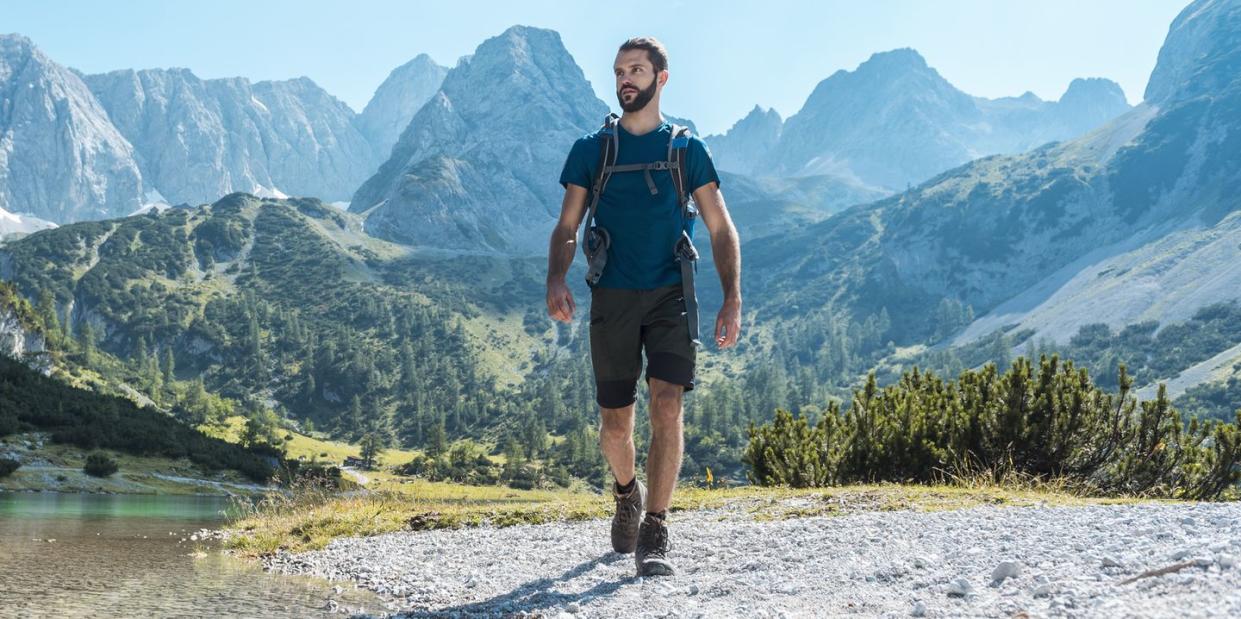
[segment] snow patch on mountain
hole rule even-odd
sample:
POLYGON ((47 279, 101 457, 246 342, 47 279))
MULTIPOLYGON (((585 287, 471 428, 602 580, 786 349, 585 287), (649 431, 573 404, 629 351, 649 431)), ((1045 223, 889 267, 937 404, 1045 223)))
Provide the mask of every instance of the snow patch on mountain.
POLYGON ((26 214, 12 213, 0 207, 0 239, 12 234, 26 234, 45 229, 55 228, 57 224, 26 214))

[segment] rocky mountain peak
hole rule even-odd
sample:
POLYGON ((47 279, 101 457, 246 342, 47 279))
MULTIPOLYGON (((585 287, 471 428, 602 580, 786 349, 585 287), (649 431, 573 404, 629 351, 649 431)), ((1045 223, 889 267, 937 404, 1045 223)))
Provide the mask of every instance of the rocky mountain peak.
POLYGON ((771 108, 765 110, 756 104, 742 119, 738 121, 723 135, 711 136, 706 139, 712 150, 716 167, 721 170, 745 174, 753 173, 756 166, 768 157, 770 149, 778 142, 783 126, 783 120, 777 111, 771 108))
POLYGON ((1125 95, 1119 84, 1110 79, 1094 77, 1096 78, 1074 78, 1058 102, 1070 106, 1080 105, 1084 102, 1096 103, 1105 101, 1124 106, 1128 105, 1125 95))
POLYGON ((349 210, 367 213, 367 231, 390 240, 459 249, 533 253, 545 252, 546 232, 558 208, 561 189, 555 181, 573 140, 596 128, 608 112, 555 31, 518 25, 488 39, 447 73, 439 92, 417 112, 394 147, 388 160, 354 195, 349 210))
POLYGON ((866 61, 859 65, 857 71, 861 73, 870 72, 881 73, 933 71, 928 65, 924 57, 914 49, 906 47, 874 53, 866 61))
POLYGON ((15 50, 23 50, 30 54, 38 51, 31 39, 19 33, 6 33, 0 35, 0 53, 9 54, 14 53, 15 50))
POLYGON ((377 154, 386 157, 418 110, 439 90, 448 69, 439 65, 427 54, 420 54, 411 60, 393 70, 378 88, 357 119, 359 128, 375 146, 377 154))

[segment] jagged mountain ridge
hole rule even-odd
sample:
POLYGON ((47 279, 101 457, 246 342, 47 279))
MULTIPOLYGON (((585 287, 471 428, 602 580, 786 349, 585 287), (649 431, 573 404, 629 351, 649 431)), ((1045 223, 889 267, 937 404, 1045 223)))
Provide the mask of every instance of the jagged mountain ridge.
POLYGON ((151 69, 138 71, 120 70, 83 78, 117 127, 135 147, 145 179, 170 203, 205 203, 236 190, 276 196, 285 194, 318 196, 328 200, 340 200, 376 166, 380 155, 354 124, 354 112, 307 78, 251 83, 247 78, 200 79, 187 69, 151 69))
POLYGON ((331 200, 345 200, 388 154, 391 128, 408 122, 421 101, 437 88, 443 70, 423 55, 392 72, 364 114, 359 114, 306 78, 252 82, 245 78, 200 79, 187 69, 120 70, 91 76, 53 62, 24 35, 0 35, 0 89, 6 94, 0 120, 0 208, 59 223, 129 215, 154 204, 209 202, 235 190, 273 196, 312 195, 331 200))
POLYGON ((800 111, 781 123, 778 116, 756 107, 727 134, 711 138, 725 169, 759 175, 798 176, 827 173, 846 183, 890 193, 927 179, 934 174, 985 155, 1019 153, 1049 141, 1079 136, 1130 109, 1119 86, 1105 78, 1075 79, 1058 102, 1043 101, 1031 93, 1018 97, 991 99, 970 96, 951 85, 913 49, 903 48, 874 54, 853 71, 840 70, 818 84, 800 111))
MULTIPOLYGON (((573 140, 597 128, 609 109, 596 95, 554 31, 516 26, 485 42, 448 74, 440 91, 415 117, 383 166, 354 196, 349 210, 367 215, 367 231, 391 241, 465 251, 497 252, 513 255, 545 254, 547 233, 558 214, 562 191, 555 181, 573 140)), ((769 233, 784 223, 816 221, 847 206, 883 196, 883 191, 823 175, 795 180, 765 179, 753 181, 733 174, 724 192, 738 219, 760 221, 752 236, 769 233)), ((665 115, 666 121, 693 126, 691 120, 665 115)))

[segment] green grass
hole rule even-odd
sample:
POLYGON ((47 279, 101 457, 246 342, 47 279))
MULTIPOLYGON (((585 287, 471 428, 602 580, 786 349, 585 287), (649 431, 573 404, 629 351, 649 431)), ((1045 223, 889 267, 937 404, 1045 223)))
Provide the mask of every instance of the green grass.
MULTIPOLYGON (((287 458, 293 460, 303 457, 306 461, 315 460, 322 462, 343 463, 346 457, 361 457, 361 451, 359 446, 343 442, 317 438, 294 431, 281 428, 275 433, 280 439, 291 433, 293 440, 284 442, 287 458)), ((226 419, 224 426, 202 425, 198 429, 211 436, 235 443, 239 442, 246 420, 245 416, 237 415, 226 419)), ((420 452, 415 450, 395 449, 388 449, 381 452, 378 464, 381 468, 397 466, 407 463, 420 452)), ((367 472, 368 478, 372 472, 367 472)))
MULTIPOLYGON (((305 485, 286 495, 272 495, 230 523, 234 535, 226 544, 243 556, 260 556, 281 549, 296 551, 319 549, 337 537, 368 536, 397 531, 452 528, 486 525, 501 526, 610 517, 611 501, 603 494, 581 491, 517 490, 501 487, 477 487, 393 477, 376 479, 365 494, 343 496, 305 485)), ((730 506, 744 510, 758 520, 814 516, 831 516, 873 510, 904 510, 937 511, 989 505, 1017 506, 1110 504, 1135 501, 1130 498, 1099 499, 1077 496, 1059 487, 1015 484, 1006 487, 965 480, 960 484, 927 486, 882 484, 813 489, 769 488, 750 486, 723 489, 687 488, 677 489, 670 511, 682 511, 730 506)))

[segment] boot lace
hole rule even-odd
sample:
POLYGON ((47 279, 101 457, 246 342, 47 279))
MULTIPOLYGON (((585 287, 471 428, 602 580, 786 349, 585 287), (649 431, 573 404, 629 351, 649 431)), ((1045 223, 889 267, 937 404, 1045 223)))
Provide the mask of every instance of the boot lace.
POLYGON ((646 556, 664 557, 670 549, 670 543, 667 526, 652 519, 648 519, 648 526, 642 528, 642 535, 640 543, 646 551, 646 556))

